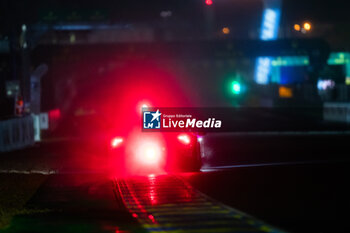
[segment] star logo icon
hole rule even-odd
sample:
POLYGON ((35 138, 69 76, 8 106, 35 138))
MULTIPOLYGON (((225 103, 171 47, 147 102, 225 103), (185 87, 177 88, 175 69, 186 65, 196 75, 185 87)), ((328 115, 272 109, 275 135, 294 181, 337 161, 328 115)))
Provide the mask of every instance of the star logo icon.
POLYGON ((158 110, 156 111, 143 111, 143 129, 160 129, 161 127, 161 117, 162 113, 158 110))
POLYGON ((161 117, 161 114, 158 109, 156 112, 151 114, 153 116, 151 122, 153 122, 155 120, 160 121, 159 118, 160 115, 161 117))

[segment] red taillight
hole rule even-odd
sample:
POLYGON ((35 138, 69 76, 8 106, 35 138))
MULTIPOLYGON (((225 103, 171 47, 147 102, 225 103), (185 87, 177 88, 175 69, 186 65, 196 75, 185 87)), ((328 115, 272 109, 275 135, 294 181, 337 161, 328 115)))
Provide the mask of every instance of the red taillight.
POLYGON ((148 142, 142 142, 139 146, 137 153, 137 160, 144 164, 148 164, 150 165, 159 163, 162 157, 162 150, 159 144, 151 141, 146 141, 148 142))
POLYGON ((182 134, 178 136, 178 140, 182 143, 187 145, 191 143, 191 140, 189 135, 185 134, 182 134))
POLYGON ((111 142, 111 147, 114 148, 118 147, 119 146, 123 143, 123 138, 119 137, 116 137, 112 139, 111 142))
POLYGON ((146 109, 150 107, 151 106, 149 102, 147 101, 141 101, 143 102, 139 102, 137 106, 137 111, 142 114, 143 109, 146 109))

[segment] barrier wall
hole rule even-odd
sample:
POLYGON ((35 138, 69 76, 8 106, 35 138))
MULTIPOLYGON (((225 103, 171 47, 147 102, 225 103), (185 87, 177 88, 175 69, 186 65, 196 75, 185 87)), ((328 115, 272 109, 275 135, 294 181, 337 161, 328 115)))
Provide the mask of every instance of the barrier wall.
POLYGON ((326 102, 325 104, 324 102, 323 113, 323 119, 327 121, 339 122, 343 122, 350 123, 350 103, 344 103, 330 102, 326 102))
POLYGON ((0 121, 0 152, 4 152, 9 151, 20 149, 34 144, 34 131, 33 120, 32 116, 27 116, 25 117, 8 119, 6 120, 0 121))

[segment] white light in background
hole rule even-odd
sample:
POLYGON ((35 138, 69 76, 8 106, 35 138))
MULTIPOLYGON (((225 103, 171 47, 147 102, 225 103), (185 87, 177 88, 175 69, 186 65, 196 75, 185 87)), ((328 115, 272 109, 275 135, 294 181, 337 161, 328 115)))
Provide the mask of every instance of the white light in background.
POLYGON ((334 88, 335 86, 335 82, 332 80, 318 80, 317 85, 318 90, 320 91, 334 88))
MULTIPOLYGON (((265 41, 269 40, 273 40, 277 39, 278 34, 278 30, 280 18, 280 9, 278 8, 266 8, 264 11, 261 29, 260 39, 265 41)), ((258 57, 256 60, 255 77, 255 81, 259 84, 267 84, 269 81, 269 77, 271 69, 271 62, 272 58, 270 57, 258 57)))

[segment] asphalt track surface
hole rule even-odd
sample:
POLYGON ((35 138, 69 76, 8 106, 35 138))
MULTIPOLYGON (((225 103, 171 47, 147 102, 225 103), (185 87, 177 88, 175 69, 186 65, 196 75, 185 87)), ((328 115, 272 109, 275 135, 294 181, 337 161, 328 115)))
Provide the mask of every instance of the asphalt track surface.
POLYGON ((235 209, 229 207, 209 197, 195 189, 185 180, 179 175, 168 175, 150 175, 146 177, 134 177, 123 179, 116 179, 116 186, 119 191, 120 197, 128 210, 148 232, 156 233, 161 232, 226 232, 283 232, 235 209))
MULTIPOLYGON (((89 159, 81 154, 76 157, 72 154, 87 152, 83 142, 71 141, 59 144, 53 143, 44 148, 45 152, 54 151, 66 152, 64 161, 70 161, 65 168, 58 169, 56 174, 48 174, 48 180, 27 204, 27 208, 36 208, 47 210, 42 213, 15 216, 11 227, 3 232, 49 232, 83 232, 265 232, 349 232, 348 220, 349 216, 348 211, 350 207, 348 184, 350 162, 347 158, 347 136, 314 135, 310 137, 288 135, 277 138, 273 135, 261 137, 249 136, 231 143, 231 147, 224 147, 219 144, 227 145, 227 135, 215 137, 209 135, 204 138, 205 146, 215 148, 212 152, 215 156, 205 157, 205 168, 199 173, 165 174, 158 176, 136 176, 124 178, 107 175, 100 170, 89 170, 82 161, 89 159), (255 147, 246 147, 253 142, 255 147), (66 151, 62 150, 65 146, 70 148, 66 151), (273 142, 273 147, 266 142, 273 142), (73 150, 72 144, 77 145, 73 150), (241 145, 239 151, 237 145, 241 145)), ((62 156, 54 156, 53 164, 62 160, 62 156)), ((42 153, 37 160, 41 160, 42 153)))

